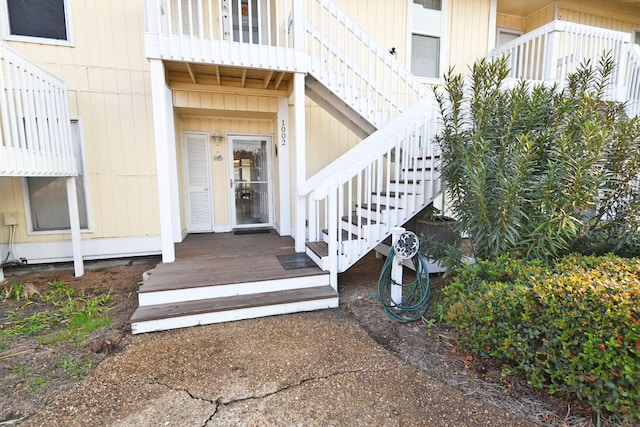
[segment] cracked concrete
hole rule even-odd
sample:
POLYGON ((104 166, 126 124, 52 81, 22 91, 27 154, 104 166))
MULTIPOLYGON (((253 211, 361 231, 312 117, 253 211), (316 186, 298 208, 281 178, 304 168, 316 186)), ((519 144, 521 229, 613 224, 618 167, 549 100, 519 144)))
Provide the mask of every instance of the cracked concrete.
POLYGON ((405 363, 373 341, 342 309, 282 316, 128 337, 125 350, 106 359, 86 380, 48 404, 47 408, 26 421, 23 425, 72 426, 196 426, 283 425, 328 426, 354 425, 513 426, 530 424, 494 407, 487 406, 429 377, 423 372, 405 363))

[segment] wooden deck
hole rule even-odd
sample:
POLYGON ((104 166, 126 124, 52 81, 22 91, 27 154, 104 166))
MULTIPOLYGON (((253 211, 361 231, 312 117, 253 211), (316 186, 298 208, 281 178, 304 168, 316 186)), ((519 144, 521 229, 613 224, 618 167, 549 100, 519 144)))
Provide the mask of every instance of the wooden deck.
POLYGON ((236 235, 229 233, 190 234, 182 243, 176 244, 176 262, 158 265, 152 275, 155 279, 141 286, 140 292, 148 292, 173 289, 180 289, 210 285, 221 285, 303 277, 328 274, 317 267, 284 270, 276 255, 294 254, 294 239, 278 235, 274 230, 267 234, 254 234, 236 235))
POLYGON ((181 243, 176 245, 176 262, 160 264, 153 270, 138 291, 139 306, 131 319, 133 333, 139 333, 256 317, 336 307, 338 303, 338 293, 329 286, 329 274, 316 266, 290 269, 285 269, 278 259, 278 255, 295 254, 293 238, 280 236, 274 231, 267 233, 250 234, 216 233, 190 235, 181 243))

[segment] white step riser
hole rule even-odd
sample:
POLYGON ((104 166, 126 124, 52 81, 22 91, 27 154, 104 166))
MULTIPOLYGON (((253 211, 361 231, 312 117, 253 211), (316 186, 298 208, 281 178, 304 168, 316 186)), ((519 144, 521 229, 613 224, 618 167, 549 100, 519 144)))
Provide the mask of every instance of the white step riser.
POLYGON ((408 184, 400 183, 389 183, 386 191, 391 192, 411 193, 414 194, 423 194, 424 190, 424 185, 419 183, 408 184))
POLYGON ((338 307, 338 297, 333 298, 323 299, 309 301, 248 308, 220 312, 191 315, 165 319, 133 323, 131 326, 133 334, 166 330, 188 327, 192 326, 226 322, 247 319, 300 312, 318 310, 338 307))
POLYGON ((356 208, 356 215, 372 220, 379 223, 386 224, 393 222, 395 217, 401 217, 405 214, 403 209, 386 209, 379 212, 360 208, 356 208))
POLYGON ((362 226, 360 231, 357 225, 342 221, 341 224, 342 229, 348 232, 358 235, 358 234, 363 238, 368 239, 369 233, 371 233, 372 239, 376 239, 384 233, 385 227, 384 225, 377 225, 379 224, 362 226))
POLYGON ((385 196, 373 196, 373 203, 387 206, 398 207, 405 210, 405 207, 410 210, 415 210, 416 203, 416 199, 417 195, 404 196, 400 198, 385 196))
POLYGON ((433 167, 435 163, 437 168, 441 161, 437 160, 423 159, 419 158, 421 159, 414 159, 412 163, 414 169, 415 168, 422 169, 429 168, 433 167))
POLYGON ((314 252, 308 248, 306 250, 306 254, 318 265, 321 270, 325 271, 329 271, 329 260, 327 256, 321 258, 314 252))
MULTIPOLYGON (((431 171, 402 171, 401 176, 403 180, 414 180, 428 182, 432 181, 431 171)), ((433 180, 440 180, 439 173, 436 171, 433 176, 433 180)))
POLYGON ((138 293, 139 306, 144 306, 183 302, 225 297, 275 291, 307 288, 328 285, 330 280, 327 274, 302 277, 255 282, 212 286, 152 292, 138 293))
MULTIPOLYGON (((355 238, 354 240, 344 240, 340 242, 341 246, 341 252, 346 253, 351 253, 357 251, 362 248, 367 248, 367 241, 361 238, 359 243, 355 238)), ((325 234, 323 235, 325 243, 329 244, 329 236, 325 234)))

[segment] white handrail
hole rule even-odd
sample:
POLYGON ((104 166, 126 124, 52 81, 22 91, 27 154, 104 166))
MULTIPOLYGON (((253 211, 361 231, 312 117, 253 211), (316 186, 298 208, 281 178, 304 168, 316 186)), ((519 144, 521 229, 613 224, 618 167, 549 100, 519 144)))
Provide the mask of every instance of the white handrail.
POLYGON ((306 11, 307 51, 312 58, 309 72, 318 80, 349 104, 378 129, 392 118, 401 113, 427 95, 428 91, 421 82, 352 18, 331 0, 307 0, 306 11))
POLYGON ((0 176, 74 176, 78 173, 71 138, 68 108, 67 91, 64 83, 43 68, 6 46, 0 45, 0 176))

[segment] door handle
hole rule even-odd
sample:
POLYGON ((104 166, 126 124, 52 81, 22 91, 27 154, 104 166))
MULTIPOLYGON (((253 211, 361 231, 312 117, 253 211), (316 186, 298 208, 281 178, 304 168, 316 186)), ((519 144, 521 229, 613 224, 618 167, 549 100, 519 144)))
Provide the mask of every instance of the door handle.
POLYGON ((234 180, 230 179, 230 188, 233 188, 233 181, 234 180))

